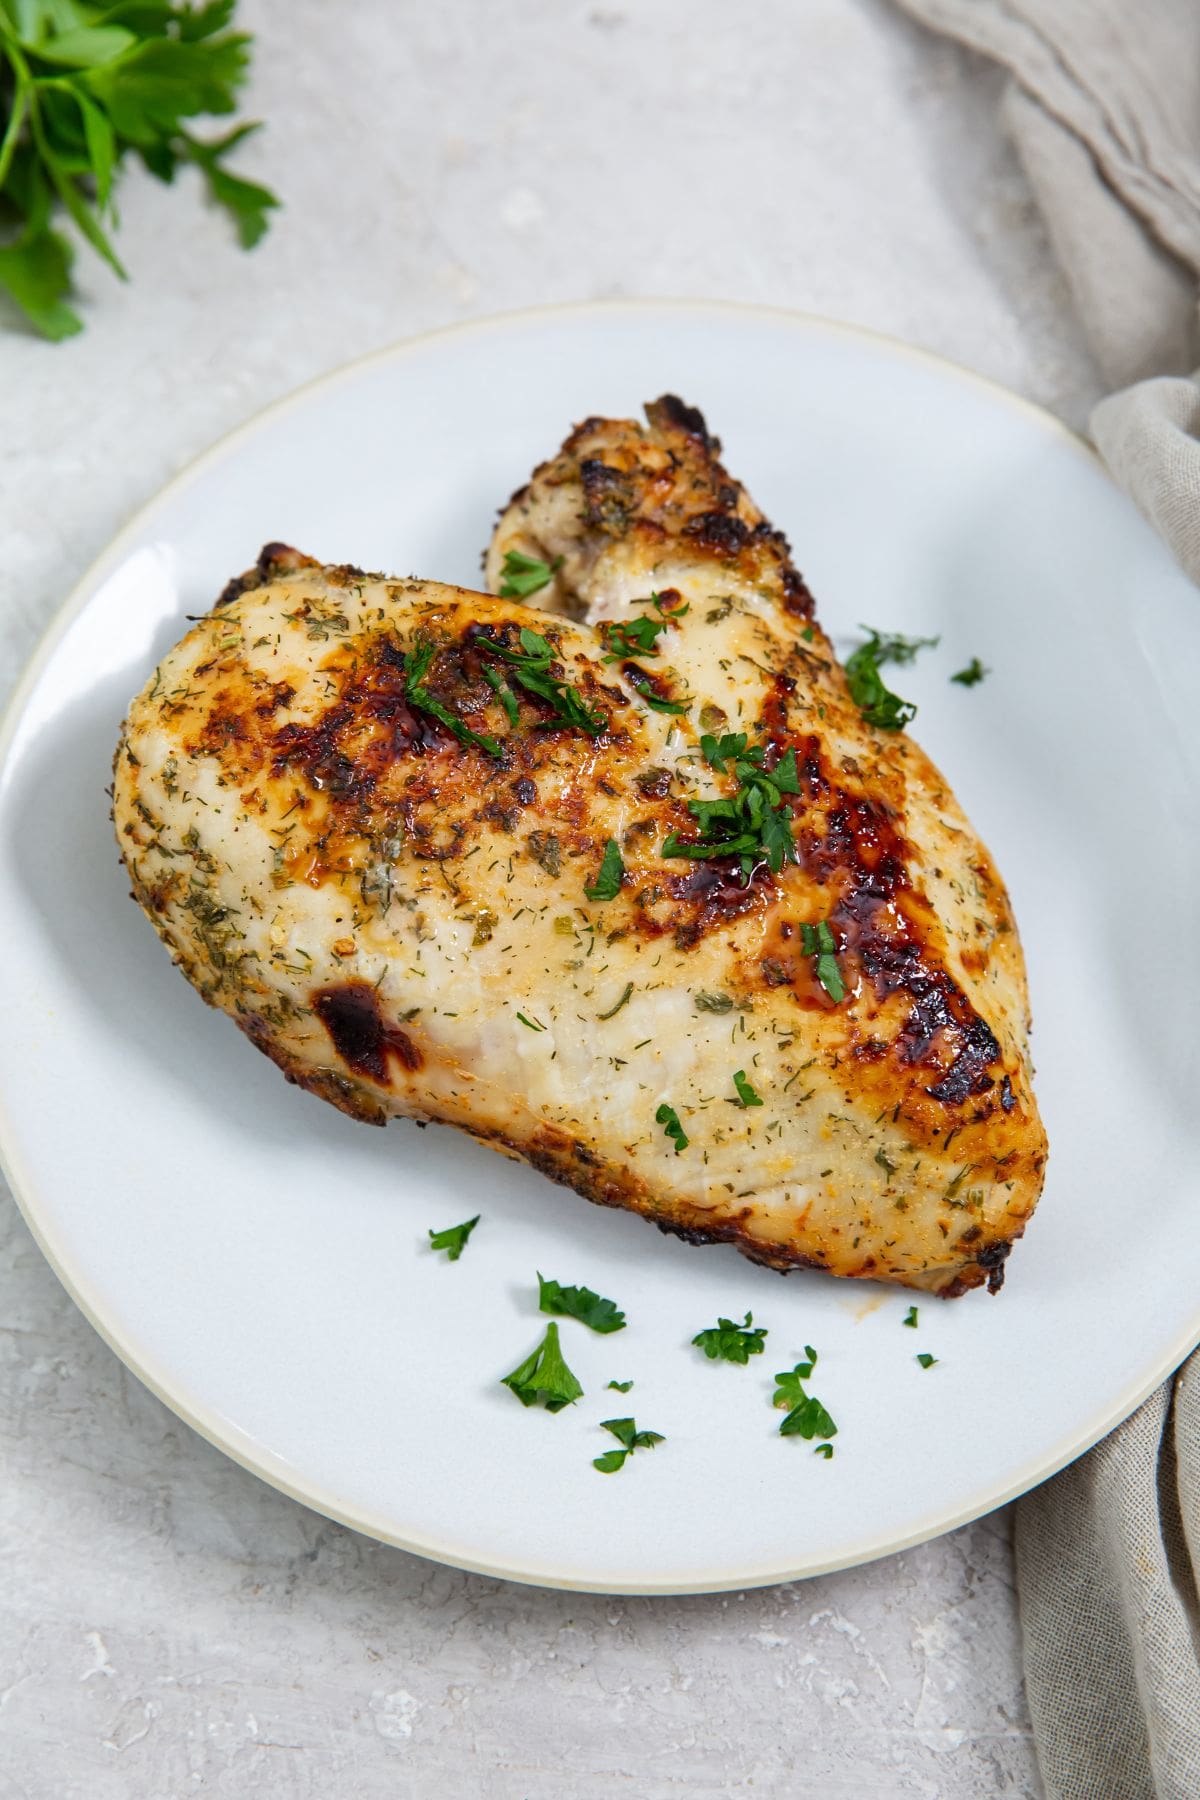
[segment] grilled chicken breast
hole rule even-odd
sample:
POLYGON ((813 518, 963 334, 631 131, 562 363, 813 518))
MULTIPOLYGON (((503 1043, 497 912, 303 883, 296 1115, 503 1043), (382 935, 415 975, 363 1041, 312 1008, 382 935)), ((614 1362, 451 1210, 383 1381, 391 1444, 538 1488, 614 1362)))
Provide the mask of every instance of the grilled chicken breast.
POLYGON ((603 1204, 627 1207, 692 1242, 725 1241, 781 1271, 800 1264, 951 1295, 986 1282, 993 1289, 1039 1195, 1047 1147, 1032 1092, 1024 966, 1004 887, 944 780, 909 736, 865 724, 784 542, 725 471, 700 415, 668 396, 648 408, 649 425, 589 419, 502 515, 487 561, 491 595, 318 564, 276 544, 171 651, 131 707, 115 758, 114 821, 135 894, 186 977, 293 1080, 365 1122, 399 1115, 454 1124, 603 1204))

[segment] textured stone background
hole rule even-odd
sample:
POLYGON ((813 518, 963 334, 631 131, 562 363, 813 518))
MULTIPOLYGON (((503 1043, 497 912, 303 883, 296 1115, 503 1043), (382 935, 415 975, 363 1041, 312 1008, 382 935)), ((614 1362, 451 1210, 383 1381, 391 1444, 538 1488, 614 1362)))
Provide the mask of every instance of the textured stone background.
MULTIPOLYGON (((970 364, 1079 422, 1098 391, 1019 170, 995 128, 995 76, 895 18, 879 0, 622 0, 436 0, 243 0, 260 45, 250 108, 270 123, 243 155, 288 201, 266 243, 245 257, 184 176, 176 194, 132 174, 122 191, 122 251, 136 279, 127 290, 81 255, 88 331, 66 346, 46 347, 0 317, 0 676, 10 681, 50 613, 123 520, 197 451, 298 382, 397 337, 452 320, 534 302, 619 295, 701 295, 788 304, 887 330, 970 364)), ((183 1795, 568 1800, 726 1795, 964 1799, 1039 1792, 1022 1689, 1007 1518, 1001 1513, 917 1551, 857 1571, 747 1595, 655 1601, 573 1597, 464 1576, 369 1543, 274 1494, 192 1435, 135 1383, 73 1310, 6 1197, 0 1200, 0 1800, 170 1800, 183 1795)))

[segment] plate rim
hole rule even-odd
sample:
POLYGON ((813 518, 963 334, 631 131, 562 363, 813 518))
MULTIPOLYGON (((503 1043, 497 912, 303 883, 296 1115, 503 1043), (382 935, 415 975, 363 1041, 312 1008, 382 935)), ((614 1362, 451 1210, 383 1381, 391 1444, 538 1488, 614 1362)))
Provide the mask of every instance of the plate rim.
MULTIPOLYGON (((1200 1344, 1200 1302, 1189 1326, 1149 1375, 1129 1384, 1099 1417, 1090 1418, 1050 1455, 1032 1459, 998 1489, 995 1485, 899 1534, 883 1533, 840 1554, 757 1568, 732 1577, 726 1570, 684 1581, 594 1580, 583 1573, 485 1559, 429 1536, 399 1534, 386 1520, 311 1482, 296 1479, 291 1466, 172 1380, 134 1340, 108 1322, 86 1276, 40 1216, 35 1184, 22 1176, 14 1126, 0 1093, 0 1167, 33 1240, 70 1298, 104 1343, 161 1403, 222 1454, 293 1501, 388 1546, 478 1575, 563 1591, 647 1597, 730 1592, 790 1582, 865 1564, 921 1545, 999 1509, 1068 1466, 1124 1421, 1200 1344)), ((798 309, 718 299, 658 297, 562 302, 501 311, 408 336, 324 371, 273 400, 199 452, 133 512, 84 571, 42 631, 0 715, 0 774, 4 773, 30 700, 59 643, 156 510, 180 494, 249 435, 317 392, 380 364, 394 362, 451 338, 483 335, 550 322, 687 312, 749 323, 766 323, 868 343, 959 381, 1024 414, 1040 433, 1070 448, 1109 480, 1103 461, 1084 437, 1039 404, 965 365, 882 331, 798 309)))

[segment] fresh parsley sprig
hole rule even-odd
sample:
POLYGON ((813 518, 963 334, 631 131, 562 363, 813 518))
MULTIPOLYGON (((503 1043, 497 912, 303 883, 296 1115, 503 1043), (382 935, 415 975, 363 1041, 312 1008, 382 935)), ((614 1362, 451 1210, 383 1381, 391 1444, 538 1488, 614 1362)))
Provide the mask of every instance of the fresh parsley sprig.
POLYGON ((600 1426, 617 1437, 622 1448, 606 1452, 593 1460, 593 1466, 602 1473, 618 1472, 623 1466, 628 1456, 636 1450, 652 1448, 665 1440, 663 1434, 652 1431, 638 1431, 634 1418, 623 1418, 603 1421, 600 1426))
POLYGON ((539 1309, 542 1313, 575 1319, 599 1334, 611 1334, 624 1328, 626 1323, 625 1314, 612 1300, 599 1295, 588 1287, 562 1286, 555 1280, 546 1278, 538 1271, 539 1309))
POLYGON ((437 1231, 430 1229, 428 1233, 432 1251, 446 1251, 448 1260, 454 1262, 458 1260, 473 1230, 478 1225, 481 1214, 474 1217, 460 1224, 437 1231))
POLYGON ((558 556, 550 563, 540 559, 530 557, 518 551, 510 550, 505 553, 501 574, 500 598, 526 598, 548 586, 563 562, 562 556, 558 556))
POLYGON ((584 1390, 562 1357, 557 1325, 551 1322, 547 1327, 544 1337, 534 1351, 507 1376, 501 1380, 527 1408, 541 1401, 549 1413, 557 1412, 581 1397, 584 1390))
POLYGON ((246 123, 212 141, 196 139, 184 123, 202 115, 230 115, 247 72, 251 37, 231 29, 237 0, 208 0, 203 5, 176 0, 127 0, 94 5, 82 0, 0 0, 0 285, 42 335, 58 341, 82 330, 82 321, 68 303, 74 247, 51 223, 60 205, 81 235, 123 280, 127 276, 109 235, 116 220, 114 189, 125 157, 135 152, 153 175, 170 183, 179 164, 190 162, 204 174, 212 198, 232 215, 243 247, 252 247, 262 237, 277 199, 267 188, 230 174, 223 162, 257 126, 246 123))
POLYGON ((775 1376, 776 1385, 772 1402, 775 1407, 784 1407, 789 1409, 779 1428, 780 1435, 797 1435, 810 1442, 813 1438, 828 1440, 837 1434, 837 1425, 821 1402, 806 1392, 804 1384, 810 1377, 818 1359, 816 1350, 810 1345, 805 1345, 805 1361, 797 1363, 791 1371, 778 1372, 775 1376))
POLYGON ((768 1332, 766 1327, 752 1327, 752 1313, 748 1311, 741 1327, 728 1318, 720 1317, 716 1326, 701 1331, 691 1341, 694 1346, 699 1347, 710 1360, 721 1360, 740 1365, 746 1365, 751 1354, 762 1354, 768 1332))
POLYGON ((733 1082, 738 1098, 737 1103, 743 1108, 759 1107, 765 1103, 745 1075, 745 1071, 739 1069, 733 1073, 733 1082))

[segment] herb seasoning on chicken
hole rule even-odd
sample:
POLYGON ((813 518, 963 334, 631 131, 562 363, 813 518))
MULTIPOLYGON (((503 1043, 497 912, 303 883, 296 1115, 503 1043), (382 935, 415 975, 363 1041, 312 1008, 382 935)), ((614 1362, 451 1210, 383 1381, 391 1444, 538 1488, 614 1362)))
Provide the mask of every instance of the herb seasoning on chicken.
POLYGON ((188 979, 293 1080, 368 1123, 399 1115, 452 1123, 601 1203, 629 1208, 693 1242, 726 1241, 774 1268, 809 1266, 950 1294, 999 1280, 1040 1191, 1047 1147, 1031 1089, 1025 975, 1017 936, 1000 877, 941 776, 907 735, 863 718, 780 536, 725 471, 700 414, 668 396, 648 408, 649 425, 588 419, 508 506, 487 557, 491 595, 326 566, 273 544, 167 657, 130 710, 115 761, 115 824, 136 895, 188 979), (514 592, 511 570, 537 568, 539 586, 514 592))

